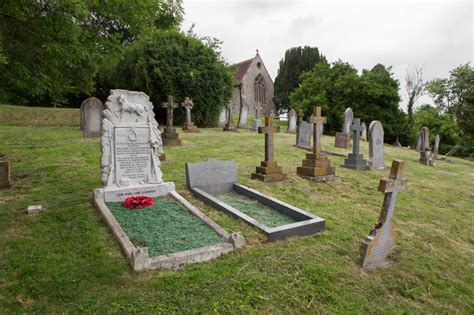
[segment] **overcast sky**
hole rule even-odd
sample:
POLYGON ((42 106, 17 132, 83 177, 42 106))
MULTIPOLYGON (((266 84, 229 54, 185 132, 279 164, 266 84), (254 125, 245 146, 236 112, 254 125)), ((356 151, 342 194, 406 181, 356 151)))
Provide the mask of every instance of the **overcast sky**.
MULTIPOLYGON (((318 47, 330 62, 340 59, 350 63, 360 70, 370 68, 379 63, 392 67, 396 77, 401 83, 400 95, 405 99, 404 80, 407 67, 423 66, 425 70, 424 77, 426 81, 436 77, 447 77, 452 69, 473 59, 473 1, 446 1, 442 2, 424 1, 332 1, 230 0, 184 0, 185 18, 182 30, 187 30, 194 22, 196 34, 214 37, 223 40, 222 55, 229 63, 236 63, 253 57, 257 48, 272 78, 276 76, 280 60, 288 48, 307 45, 318 47)), ((401 107, 407 107, 404 100, 401 107)), ((418 103, 430 100, 425 98, 418 103)))

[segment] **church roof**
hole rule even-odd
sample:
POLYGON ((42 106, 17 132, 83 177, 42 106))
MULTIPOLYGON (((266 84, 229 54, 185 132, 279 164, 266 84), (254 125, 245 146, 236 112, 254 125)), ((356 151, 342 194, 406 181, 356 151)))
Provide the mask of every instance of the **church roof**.
POLYGON ((242 78, 243 78, 255 57, 252 58, 233 65, 229 67, 234 71, 235 75, 235 79, 239 82, 241 82, 242 78))

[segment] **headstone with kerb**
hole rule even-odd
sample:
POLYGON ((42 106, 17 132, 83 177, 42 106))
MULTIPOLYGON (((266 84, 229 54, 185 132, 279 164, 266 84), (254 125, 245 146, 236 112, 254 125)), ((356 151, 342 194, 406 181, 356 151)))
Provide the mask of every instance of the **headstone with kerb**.
POLYGON ((254 179, 260 180, 264 182, 273 182, 285 180, 287 179, 287 175, 282 173, 282 169, 273 158, 274 134, 280 132, 280 127, 276 126, 273 126, 273 115, 271 112, 270 116, 265 117, 265 127, 259 127, 258 132, 265 135, 265 160, 261 162, 261 165, 256 167, 256 172, 251 174, 251 178, 254 179))
POLYGON ((311 118, 311 123, 313 126, 313 142, 312 153, 306 154, 306 158, 302 162, 302 166, 297 168, 297 176, 318 182, 330 180, 335 178, 335 167, 331 166, 329 160, 326 155, 322 153, 321 148, 322 128, 319 126, 326 123, 326 118, 321 116, 321 107, 315 107, 314 112, 311 118))
POLYGON ((200 130, 196 127, 192 121, 191 116, 191 109, 192 109, 194 105, 192 101, 189 97, 185 97, 184 103, 182 101, 181 106, 185 108, 186 112, 185 119, 185 123, 182 129, 183 131, 188 132, 198 133, 199 131, 200 130))
POLYGON ((261 125, 261 120, 259 114, 260 112, 263 108, 259 102, 257 102, 255 106, 255 120, 253 123, 253 127, 252 125, 251 131, 258 131, 258 129, 261 125))
POLYGON ((167 146, 181 146, 181 140, 179 139, 179 135, 176 130, 173 126, 173 110, 179 106, 179 104, 175 102, 173 96, 169 95, 167 99, 167 102, 163 102, 161 107, 166 109, 167 113, 166 127, 164 129, 162 136, 163 144, 167 146))
POLYGON ((241 107, 239 115, 239 121, 238 128, 247 128, 248 120, 249 109, 247 105, 246 107, 245 105, 241 107))
POLYGON ((367 141, 367 128, 365 123, 362 123, 361 139, 361 140, 366 141, 367 141))
POLYGON ((296 133, 296 129, 297 119, 296 111, 293 109, 292 108, 289 112, 288 117, 288 127, 287 132, 290 133, 296 133))
POLYGON ((382 123, 379 121, 372 121, 369 126, 369 165, 373 168, 379 169, 380 168, 384 168, 384 131, 382 123))
POLYGON ((367 163, 363 156, 359 151, 360 147, 360 137, 361 127, 359 118, 355 118, 352 126, 353 134, 353 151, 349 154, 347 159, 345 159, 343 167, 358 170, 367 170, 370 168, 367 163))
POLYGON ((10 169, 10 165, 9 161, 0 161, 0 189, 7 188, 11 187, 11 180, 10 169))
POLYGON ((102 113, 104 109, 104 105, 99 99, 94 97, 90 97, 84 101, 81 105, 80 111, 81 117, 81 129, 85 138, 97 138, 101 136, 101 131, 102 113))
POLYGON ((364 270, 369 271, 381 267, 385 267, 389 265, 388 257, 393 250, 396 239, 396 227, 392 221, 394 213, 397 196, 399 192, 403 191, 406 187, 407 180, 403 178, 404 165, 404 161, 393 160, 388 180, 381 180, 378 189, 379 191, 384 193, 384 199, 382 209, 378 221, 368 235, 362 242, 360 249, 361 257, 361 266, 364 270))

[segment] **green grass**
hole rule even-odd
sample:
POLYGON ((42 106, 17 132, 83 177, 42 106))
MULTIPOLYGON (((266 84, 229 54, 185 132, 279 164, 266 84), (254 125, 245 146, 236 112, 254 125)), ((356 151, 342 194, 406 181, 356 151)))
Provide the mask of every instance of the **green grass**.
POLYGON ((155 202, 153 205, 142 209, 133 209, 125 208, 122 203, 112 202, 107 203, 108 207, 133 244, 137 247, 148 247, 150 257, 169 254, 216 244, 225 240, 211 228, 198 218, 190 214, 188 210, 182 205, 170 197, 162 197, 160 198, 154 198, 155 202))
MULTIPOLYGON (((174 182, 179 193, 228 231, 242 231, 248 243, 245 247, 212 261, 188 266, 180 271, 155 271, 136 273, 131 270, 117 243, 91 203, 92 190, 101 186, 99 165, 100 150, 99 139, 83 139, 78 127, 45 127, 0 125, 0 154, 12 164, 13 188, 0 191, 0 308, 2 313, 177 313, 363 313, 456 313, 473 314, 474 278, 474 201, 473 197, 474 162, 451 157, 452 163, 439 161, 436 168, 419 165, 417 152, 385 146, 385 161, 388 166, 394 158, 406 160, 407 190, 399 195, 394 220, 398 230, 397 246, 390 258, 392 264, 390 268, 367 273, 361 271, 358 265, 360 242, 377 220, 384 196, 377 189, 379 179, 388 177, 388 169, 359 172, 339 167, 344 158, 330 156, 331 163, 336 166, 337 180, 326 183, 315 183, 296 177, 296 170, 307 152, 293 147, 295 135, 281 133, 275 136, 275 158, 289 177, 288 181, 270 184, 251 180, 250 175, 263 158, 263 136, 252 132, 226 133, 219 128, 204 129, 198 134, 181 134, 184 146, 165 149, 167 158, 162 168, 165 180, 174 182), (263 235, 257 229, 203 203, 186 189, 184 163, 202 161, 210 158, 237 161, 239 182, 326 219, 326 231, 321 234, 265 244, 263 235), (40 203, 46 209, 42 214, 28 216, 21 213, 27 206, 40 203)), ((341 152, 348 151, 333 148, 334 138, 324 136, 323 149, 341 152)), ((367 158, 368 144, 362 142, 362 152, 367 158)), ((39 116, 44 110, 31 109, 39 116)), ((0 105, 0 117, 5 108, 0 105)))
POLYGON ((223 201, 233 207, 245 214, 253 218, 269 227, 275 227, 296 222, 296 220, 265 205, 256 200, 234 192, 231 192, 222 194, 216 196, 219 200, 223 201))

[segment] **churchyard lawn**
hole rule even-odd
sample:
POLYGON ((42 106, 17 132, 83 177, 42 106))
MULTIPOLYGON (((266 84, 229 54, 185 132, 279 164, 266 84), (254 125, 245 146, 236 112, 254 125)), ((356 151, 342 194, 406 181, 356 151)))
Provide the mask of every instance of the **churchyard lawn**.
MULTIPOLYGON (((388 176, 389 168, 359 172, 341 167, 344 157, 328 156, 339 177, 334 182, 316 183, 297 177, 296 170, 307 152, 294 147, 295 135, 283 132, 275 136, 274 156, 288 177, 287 181, 268 184, 250 179, 250 175, 263 158, 263 135, 244 130, 238 133, 223 132, 221 128, 200 129, 200 133, 192 134, 180 132, 182 147, 165 147, 166 161, 162 166, 164 180, 175 182, 177 191, 227 231, 242 231, 247 241, 247 246, 212 261, 188 266, 180 271, 163 271, 133 272, 91 200, 93 189, 101 187, 99 166, 100 150, 99 139, 84 139, 79 128, 79 109, 61 109, 25 108, 0 105, 0 159, 11 161, 13 188, 0 191, 0 308, 3 313, 28 312, 54 313, 71 312, 145 312, 176 312, 221 313, 234 312, 297 313, 394 313, 404 312, 427 313, 474 313, 474 236, 472 224, 474 220, 474 162, 451 157, 452 163, 438 161, 436 168, 418 164, 419 153, 385 145, 385 165, 389 167, 394 158, 406 161, 407 190, 398 196, 394 219, 398 232, 395 250, 390 257, 391 267, 366 273, 359 268, 359 244, 377 221, 384 195, 377 191, 379 180, 388 176), (237 161, 239 182, 326 219, 326 232, 267 244, 257 229, 205 204, 186 189, 184 162, 200 162, 209 158, 237 161), (45 212, 33 215, 21 214, 27 206, 41 203, 45 212)), ((322 142, 323 150, 346 153, 350 150, 334 148, 334 137, 324 136, 322 142)), ((361 142, 361 153, 368 157, 368 142, 361 142)))

